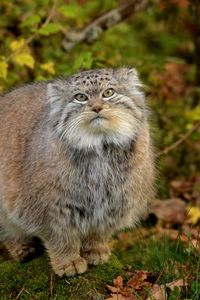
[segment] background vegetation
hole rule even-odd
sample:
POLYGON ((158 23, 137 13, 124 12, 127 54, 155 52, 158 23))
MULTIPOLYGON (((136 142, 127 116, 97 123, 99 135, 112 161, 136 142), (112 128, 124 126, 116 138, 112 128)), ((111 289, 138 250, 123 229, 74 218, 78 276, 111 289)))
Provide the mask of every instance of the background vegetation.
POLYGON ((197 299, 200 286, 198 275, 199 261, 198 254, 199 248, 190 243, 195 231, 195 241, 199 242, 198 230, 200 197, 200 107, 199 103, 200 97, 200 40, 200 6, 197 0, 154 0, 150 1, 96 0, 37 0, 33 1, 23 0, 1 0, 0 5, 0 94, 17 85, 37 80, 47 80, 59 75, 67 76, 77 71, 93 68, 125 66, 136 67, 145 86, 145 90, 151 110, 152 134, 154 138, 159 176, 157 181, 158 198, 163 199, 179 197, 189 209, 189 217, 178 223, 176 217, 160 220, 160 214, 156 214, 157 225, 151 229, 142 228, 138 231, 117 235, 113 244, 115 255, 107 267, 93 269, 86 275, 69 280, 70 284, 57 280, 54 289, 49 293, 49 281, 54 285, 49 278, 49 268, 45 265, 44 272, 45 280, 38 272, 42 271, 40 259, 23 266, 8 261, 0 263, 0 299, 81 299, 103 299, 110 294, 111 299, 146 299, 148 293, 140 293, 144 288, 143 282, 151 282, 151 286, 144 286, 150 289, 156 284, 162 285, 179 278, 184 278, 188 275, 187 286, 168 292, 168 299, 197 299), (115 282, 114 288, 118 288, 117 293, 105 288, 119 274, 127 283, 133 269, 151 271, 155 279, 150 280, 150 272, 141 282, 139 290, 132 286, 130 294, 123 293, 123 286, 115 282), (179 239, 172 238, 171 230, 177 230, 179 239), (89 294, 82 290, 86 282, 87 289, 91 286, 89 294), (102 22, 98 22, 100 16, 107 16, 102 22), (166 227, 171 233, 165 238, 166 227), (122 10, 128 4, 128 10, 122 10), (30 273, 33 266, 34 274, 30 273), (182 230, 187 237, 182 236, 182 230), (185 225, 190 226, 183 230, 185 225), (38 281, 34 280, 38 275, 38 281))

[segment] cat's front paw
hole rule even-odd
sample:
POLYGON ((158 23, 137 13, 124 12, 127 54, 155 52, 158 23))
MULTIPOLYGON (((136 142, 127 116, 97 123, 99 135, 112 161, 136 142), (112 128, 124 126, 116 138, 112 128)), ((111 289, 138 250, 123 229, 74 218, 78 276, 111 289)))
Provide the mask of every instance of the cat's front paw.
POLYGON ((87 260, 88 264, 92 265, 96 265, 103 264, 107 262, 110 256, 110 252, 111 253, 109 248, 105 246, 97 248, 93 248, 89 249, 83 253, 84 258, 87 260))
POLYGON ((53 268, 55 272, 59 277, 68 276, 73 276, 75 275, 84 273, 87 269, 87 261, 83 258, 79 256, 79 257, 76 258, 72 260, 67 263, 65 262, 62 266, 62 264, 57 265, 53 265, 53 268))

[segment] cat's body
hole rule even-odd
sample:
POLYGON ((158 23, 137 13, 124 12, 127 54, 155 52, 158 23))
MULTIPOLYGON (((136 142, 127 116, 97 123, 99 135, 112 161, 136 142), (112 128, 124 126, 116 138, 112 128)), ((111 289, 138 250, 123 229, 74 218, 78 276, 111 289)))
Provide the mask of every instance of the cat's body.
POLYGON ((42 240, 49 254, 54 271, 59 275, 71 275, 84 272, 87 267, 87 263, 96 264, 106 262, 110 254, 106 243, 115 230, 134 225, 146 211, 147 201, 153 194, 153 166, 151 144, 143 94, 139 90, 140 83, 134 70, 122 69, 114 70, 104 69, 79 73, 66 80, 58 80, 51 83, 41 83, 29 85, 12 91, 0 99, 0 230, 1 238, 14 256, 19 259, 23 257, 33 249, 29 245, 31 237, 36 236, 42 240))

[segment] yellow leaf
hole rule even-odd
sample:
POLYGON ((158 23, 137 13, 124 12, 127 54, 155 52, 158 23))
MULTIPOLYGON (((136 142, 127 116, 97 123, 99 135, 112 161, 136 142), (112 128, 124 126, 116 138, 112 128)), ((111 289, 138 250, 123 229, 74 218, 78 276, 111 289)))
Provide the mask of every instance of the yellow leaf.
POLYGON ((48 62, 46 63, 40 65, 42 66, 40 66, 42 70, 43 70, 49 73, 49 74, 53 74, 51 75, 55 74, 54 63, 52 62, 48 62))
POLYGON ((200 219, 200 208, 198 207, 190 207, 188 210, 189 222, 192 224, 197 224, 197 223, 200 219))
POLYGON ((25 42, 23 38, 19 39, 21 40, 15 40, 11 42, 10 46, 13 51, 15 51, 19 49, 25 45, 25 42))
POLYGON ((0 78, 6 79, 7 75, 8 64, 6 62, 2 61, 0 61, 0 78))
POLYGON ((14 61, 21 66, 27 66, 32 69, 34 66, 34 62, 35 64, 34 58, 28 53, 23 53, 19 54, 16 54, 14 57, 14 61))

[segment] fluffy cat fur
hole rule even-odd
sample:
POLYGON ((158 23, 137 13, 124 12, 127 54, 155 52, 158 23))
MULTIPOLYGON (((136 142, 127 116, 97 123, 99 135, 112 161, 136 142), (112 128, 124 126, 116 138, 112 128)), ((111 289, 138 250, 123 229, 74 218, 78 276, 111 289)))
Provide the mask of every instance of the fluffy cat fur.
POLYGON ((48 252, 54 272, 60 276, 65 275, 69 276, 85 272, 88 264, 99 264, 104 263, 108 260, 110 252, 107 243, 112 234, 117 230, 132 226, 146 213, 147 203, 153 196, 153 184, 154 176, 153 159, 145 99, 141 89, 141 84, 135 69, 121 68, 117 69, 100 69, 81 72, 66 79, 57 79, 51 82, 36 83, 13 90, 0 98, 0 238, 16 260, 22 260, 27 255, 34 251, 32 238, 37 237, 42 240, 48 252), (109 97, 104 97, 104 92, 108 90, 107 94, 114 94, 109 97))

